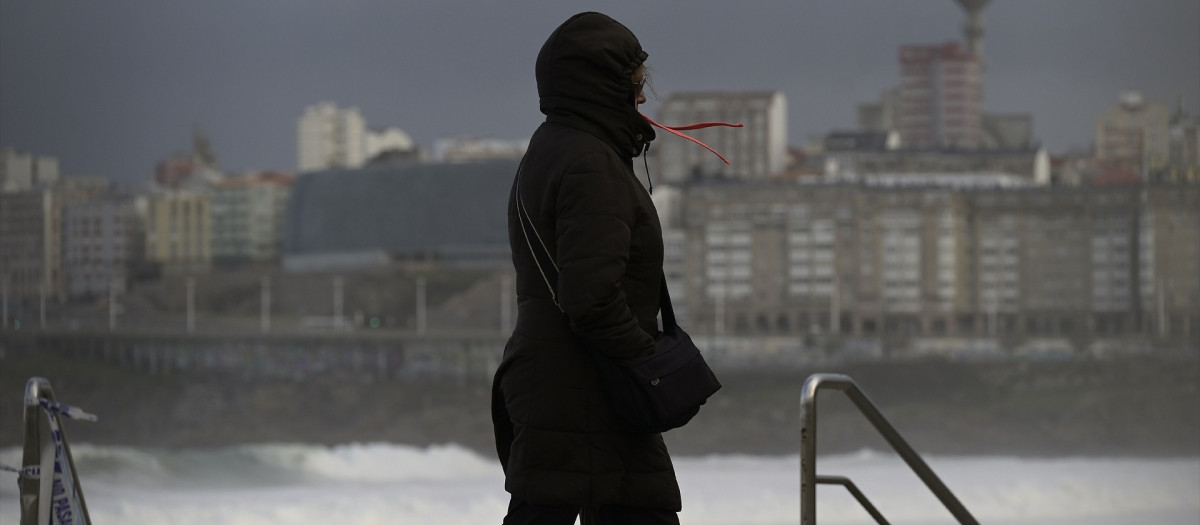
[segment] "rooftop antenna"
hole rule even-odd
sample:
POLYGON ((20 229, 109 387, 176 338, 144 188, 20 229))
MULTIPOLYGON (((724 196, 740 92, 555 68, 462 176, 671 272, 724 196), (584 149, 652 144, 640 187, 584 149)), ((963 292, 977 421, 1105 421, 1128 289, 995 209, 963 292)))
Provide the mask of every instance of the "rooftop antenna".
POLYGON ((984 27, 982 19, 982 12, 987 5, 992 0, 955 0, 964 10, 967 15, 967 22, 964 28, 964 33, 968 52, 978 59, 982 59, 982 39, 984 32, 984 27))

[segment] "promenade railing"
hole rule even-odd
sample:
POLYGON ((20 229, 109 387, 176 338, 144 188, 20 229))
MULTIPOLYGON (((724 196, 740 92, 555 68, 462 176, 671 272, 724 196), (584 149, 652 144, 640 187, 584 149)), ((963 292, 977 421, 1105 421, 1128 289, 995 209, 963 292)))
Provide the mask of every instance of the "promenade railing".
POLYGON ((805 381, 800 401, 801 429, 801 525, 815 525, 817 512, 816 503, 816 485, 821 484, 842 484, 880 525, 889 523, 854 483, 844 476, 817 476, 817 395, 821 390, 830 389, 843 392, 913 471, 926 485, 961 525, 979 525, 975 519, 918 454, 903 438, 850 377, 839 374, 814 374, 805 381))

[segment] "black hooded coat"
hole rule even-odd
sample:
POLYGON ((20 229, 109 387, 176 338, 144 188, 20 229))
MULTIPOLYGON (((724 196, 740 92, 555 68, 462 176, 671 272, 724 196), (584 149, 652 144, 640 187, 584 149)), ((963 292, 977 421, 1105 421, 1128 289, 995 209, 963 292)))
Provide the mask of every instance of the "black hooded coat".
POLYGON ((533 135, 511 195, 507 223, 517 280, 518 318, 493 383, 492 413, 498 454, 506 472, 506 491, 532 504, 610 504, 678 511, 682 503, 670 456, 661 435, 629 432, 614 416, 587 348, 620 359, 653 353, 664 255, 662 233, 654 203, 633 172, 632 161, 654 137, 654 131, 637 112, 632 74, 648 57, 631 31, 602 13, 583 13, 564 22, 547 40, 536 59, 536 74, 541 110, 547 118, 533 135), (518 219, 517 192, 558 268, 557 305, 532 255, 536 249, 546 265, 545 254, 535 236, 528 244, 518 219))

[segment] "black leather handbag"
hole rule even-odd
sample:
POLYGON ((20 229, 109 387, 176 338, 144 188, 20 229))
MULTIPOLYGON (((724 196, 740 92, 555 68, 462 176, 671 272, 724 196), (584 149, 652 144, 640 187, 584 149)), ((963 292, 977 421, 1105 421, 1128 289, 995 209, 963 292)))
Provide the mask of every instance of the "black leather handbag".
MULTIPOLYGON (((661 282, 660 301, 663 329, 655 336, 656 350, 652 355, 629 359, 613 359, 587 344, 583 344, 597 366, 604 388, 615 413, 631 430, 650 433, 663 432, 684 426, 696 415, 703 404, 721 388, 721 384, 688 334, 677 325, 664 274, 661 282)), ((517 191, 518 215, 524 237, 554 303, 562 310, 557 299, 557 266, 533 224, 517 191), (531 231, 548 263, 543 265, 531 239, 531 231)), ((520 171, 516 180, 519 188, 520 171)))

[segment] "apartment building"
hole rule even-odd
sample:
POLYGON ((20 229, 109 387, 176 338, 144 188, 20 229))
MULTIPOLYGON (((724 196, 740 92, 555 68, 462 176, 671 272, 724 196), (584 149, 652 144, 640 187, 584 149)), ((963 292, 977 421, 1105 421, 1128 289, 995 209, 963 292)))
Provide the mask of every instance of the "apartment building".
POLYGON ((335 169, 360 168, 370 160, 386 157, 404 157, 419 158, 421 153, 409 134, 394 126, 368 130, 366 120, 357 107, 342 108, 331 102, 323 102, 306 108, 297 121, 297 166, 299 172, 335 169))
POLYGON ((68 178, 50 186, 26 191, 0 193, 0 279, 10 297, 25 300, 44 297, 56 301, 66 300, 68 294, 66 274, 64 270, 63 237, 64 210, 74 204, 97 198, 108 191, 107 181, 92 179, 68 178))
POLYGON ((667 126, 719 121, 744 124, 743 128, 714 127, 687 132, 722 153, 733 162, 727 165, 709 152, 686 140, 666 136, 666 132, 659 131, 660 138, 651 145, 656 167, 656 176, 667 182, 676 184, 698 179, 765 180, 784 171, 787 163, 787 107, 784 93, 777 91, 757 92, 693 92, 672 94, 664 100, 657 116, 658 122, 667 126))
POLYGON ((1013 175, 1037 184, 1049 184, 1052 175, 1050 158, 1045 149, 1039 146, 1020 147, 1015 149, 964 149, 932 147, 923 149, 905 148, 893 133, 873 132, 832 132, 824 138, 820 154, 824 159, 824 175, 831 177, 872 177, 882 175, 899 175, 910 178, 915 174, 955 174, 969 176, 984 173, 1013 175))
POLYGON ((1170 154, 1170 136, 1169 131, 1171 117, 1169 107, 1163 102, 1146 100, 1139 92, 1127 92, 1122 94, 1117 102, 1106 112, 1096 117, 1094 146, 1096 158, 1121 162, 1144 174, 1166 167, 1170 154))
POLYGON ((899 116, 898 129, 905 147, 952 147, 966 149, 978 149, 983 143, 982 122, 982 68, 979 56, 969 53, 958 41, 937 45, 912 45, 900 47, 901 83, 899 87, 899 116))
MULTIPOLYGON (((794 333, 814 327, 831 326, 826 318, 846 283, 839 282, 836 251, 841 235, 854 230, 853 199, 847 192, 850 186, 825 185, 820 187, 778 183, 723 183, 685 186, 682 218, 685 237, 684 286, 689 322, 717 334, 744 333, 794 333)), ((850 264, 854 257, 843 257, 840 264, 850 264)))
POLYGON ((63 261, 67 295, 72 298, 105 296, 112 289, 123 290, 127 285, 131 265, 137 256, 143 237, 133 200, 108 199, 82 202, 66 206, 63 221, 63 261))
POLYGON ((1137 227, 1137 268, 1135 274, 1138 288, 1133 300, 1140 300, 1141 329, 1160 336, 1177 336, 1200 332, 1200 322, 1196 318, 1200 305, 1200 212, 1200 192, 1194 184, 1186 191, 1173 191, 1168 187, 1147 192, 1142 197, 1137 227))
POLYGON ((1168 165, 1164 179, 1172 181, 1179 181, 1196 182, 1200 181, 1200 115, 1186 111, 1181 96, 1177 106, 1171 117, 1169 133, 1169 144, 1168 165))
POLYGON ((1086 190, 1036 187, 1001 189, 987 185, 971 186, 773 183, 701 184, 684 187, 682 243, 687 320, 700 331, 715 334, 833 334, 868 337, 985 336, 1005 338, 1153 333, 1166 337, 1195 334, 1200 325, 1200 188, 1191 185, 1086 190))
POLYGON ((53 192, 47 191, 28 191, 17 193, 0 193, 0 278, 8 296, 19 298, 32 298, 51 293, 60 273, 60 266, 55 257, 56 251, 51 250, 57 240, 53 227, 56 222, 52 217, 54 196, 53 192))
POLYGON ((858 130, 869 132, 898 131, 905 150, 990 150, 1013 151, 1036 149, 1032 115, 1023 113, 990 114, 983 111, 982 101, 983 95, 982 57, 978 51, 979 41, 977 33, 967 36, 966 47, 957 42, 931 45, 907 45, 899 47, 898 58, 900 76, 898 85, 882 92, 878 101, 858 105, 858 130))
POLYGON ((19 152, 12 148, 7 148, 0 149, 0 193, 14 193, 52 185, 59 181, 59 171, 58 160, 52 157, 19 152))
POLYGON ((212 233, 211 238, 213 262, 224 263, 258 262, 278 260, 281 251, 283 227, 292 186, 295 180, 294 175, 270 172, 264 172, 229 178, 212 188, 210 192, 212 233))
POLYGON ((159 266, 165 273, 182 273, 208 270, 212 261, 212 230, 209 195, 187 192, 167 192, 140 197, 138 207, 145 229, 145 262, 159 266))
POLYGON ((298 168, 300 172, 319 170, 333 168, 356 168, 362 166, 367 158, 366 140, 367 132, 365 120, 357 108, 340 108, 333 103, 325 102, 306 108, 297 121, 297 136, 298 168))

